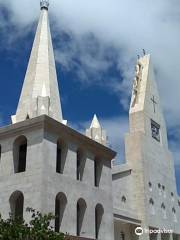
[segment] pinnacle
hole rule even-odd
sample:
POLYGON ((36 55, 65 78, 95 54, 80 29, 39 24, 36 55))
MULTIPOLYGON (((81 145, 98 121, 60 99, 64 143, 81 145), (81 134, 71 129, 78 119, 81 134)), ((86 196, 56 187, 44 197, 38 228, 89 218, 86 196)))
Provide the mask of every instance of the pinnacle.
POLYGON ((90 128, 101 128, 100 124, 96 115, 97 114, 95 114, 92 121, 90 128))

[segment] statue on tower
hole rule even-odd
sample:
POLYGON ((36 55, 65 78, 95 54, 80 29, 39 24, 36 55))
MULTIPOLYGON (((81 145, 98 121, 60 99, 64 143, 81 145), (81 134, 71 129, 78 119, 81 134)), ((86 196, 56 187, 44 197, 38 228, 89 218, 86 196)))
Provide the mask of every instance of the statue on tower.
POLYGON ((49 0, 41 0, 40 3, 41 10, 42 9, 48 9, 49 5, 49 0))
POLYGON ((133 90, 132 103, 132 107, 134 107, 137 102, 138 94, 139 90, 140 82, 142 79, 142 71, 143 67, 141 63, 140 64, 139 60, 135 68, 135 76, 133 84, 133 90))

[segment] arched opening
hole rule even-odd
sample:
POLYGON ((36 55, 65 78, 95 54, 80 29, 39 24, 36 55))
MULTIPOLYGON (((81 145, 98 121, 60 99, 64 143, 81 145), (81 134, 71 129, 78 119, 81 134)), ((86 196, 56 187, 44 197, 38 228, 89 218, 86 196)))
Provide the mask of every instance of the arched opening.
POLYGON ((67 199, 65 194, 63 193, 58 193, 55 200, 55 217, 56 215, 55 222, 55 231, 58 232, 60 231, 61 225, 63 218, 65 210, 67 203, 67 199))
POLYGON ((103 168, 102 162, 99 158, 95 158, 94 163, 94 183, 96 187, 99 187, 102 173, 102 166, 103 168))
POLYGON ((11 194, 13 195, 11 195, 9 200, 10 204, 11 214, 14 220, 15 219, 23 219, 23 215, 24 201, 24 197, 22 192, 18 191, 15 192, 11 194))
POLYGON ((149 200, 150 211, 151 215, 154 215, 155 213, 154 202, 152 198, 149 200))
POLYGON ((173 218, 174 222, 178 222, 177 221, 176 211, 174 207, 172 208, 173 218))
POLYGON ((125 196, 122 196, 121 201, 121 202, 125 204, 127 200, 125 196))
POLYGON ((101 204, 97 204, 95 210, 95 237, 97 240, 100 236, 102 221, 103 216, 104 212, 104 209, 102 205, 101 204))
POLYGON ((166 212, 166 208, 164 203, 162 203, 161 206, 162 214, 164 219, 168 218, 167 217, 166 212))
POLYGON ((25 136, 21 136, 17 138, 14 143, 13 150, 14 167, 14 172, 16 173, 25 172, 26 170, 26 165, 27 149, 27 138, 25 136))
POLYGON ((83 233, 83 222, 85 214, 85 213, 87 206, 85 200, 81 198, 81 199, 78 200, 77 205, 77 236, 80 236, 81 234, 82 231, 83 233))
POLYGON ((65 162, 66 156, 66 148, 65 143, 60 140, 58 140, 57 143, 57 147, 56 162, 56 172, 62 174, 63 174, 65 162))

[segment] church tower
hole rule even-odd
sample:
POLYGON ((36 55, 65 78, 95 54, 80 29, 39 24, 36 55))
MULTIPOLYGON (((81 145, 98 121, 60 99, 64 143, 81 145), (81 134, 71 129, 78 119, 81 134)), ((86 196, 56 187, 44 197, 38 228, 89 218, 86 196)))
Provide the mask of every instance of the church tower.
POLYGON ((49 2, 42 0, 41 3, 41 12, 39 21, 30 57, 28 66, 25 77, 23 86, 16 113, 16 115, 12 116, 12 123, 23 121, 27 119, 32 118, 45 114, 60 122, 64 121, 63 120, 59 92, 56 70, 54 55, 51 36, 48 17, 48 12, 49 2))
MULTIPOLYGON (((46 0, 41 0, 41 10, 39 22, 27 70, 16 114, 12 119, 13 124, 4 127, 0 129, 0 213, 4 219, 8 218, 10 212, 13 217, 24 217, 25 221, 29 222, 30 217, 26 210, 27 206, 43 213, 52 213, 56 216, 53 226, 57 232, 69 233, 72 239, 78 239, 91 240, 95 239, 104 240, 108 240, 113 239, 114 232, 113 223, 112 186, 111 161, 116 155, 114 151, 65 125, 63 121, 56 72, 54 56, 48 19, 48 12, 49 2, 46 0)), ((98 136, 102 136, 98 121, 95 119, 92 126, 92 132, 97 131, 98 136)))
MULTIPOLYGON (((137 60, 136 69, 130 108, 129 113, 129 117, 130 123, 129 132, 126 137, 125 143, 126 151, 126 160, 132 171, 132 175, 134 187, 133 194, 132 192, 134 209, 138 210, 139 218, 142 219, 142 226, 147 228, 158 229, 172 229, 176 232, 179 232, 178 228, 177 215, 179 214, 178 197, 176 187, 174 168, 174 164, 171 153, 168 148, 167 133, 166 126, 160 102, 160 99, 154 73, 152 62, 150 55, 146 55, 137 60)), ((146 235, 142 234, 142 240, 151 239, 172 239, 172 233, 168 236, 153 236, 146 235)))

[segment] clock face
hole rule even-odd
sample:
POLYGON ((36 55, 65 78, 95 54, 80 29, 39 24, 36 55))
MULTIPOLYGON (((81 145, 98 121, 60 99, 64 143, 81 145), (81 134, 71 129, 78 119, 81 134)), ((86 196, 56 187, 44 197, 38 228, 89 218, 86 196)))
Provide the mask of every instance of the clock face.
POLYGON ((151 127, 152 137, 155 139, 159 142, 160 142, 160 125, 153 121, 151 121, 151 127))

